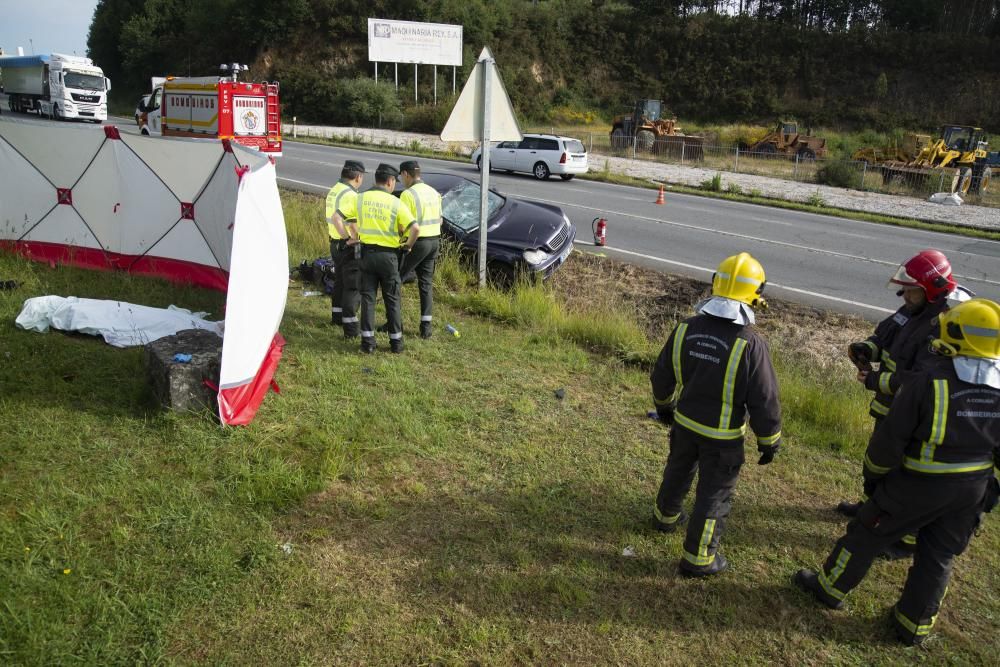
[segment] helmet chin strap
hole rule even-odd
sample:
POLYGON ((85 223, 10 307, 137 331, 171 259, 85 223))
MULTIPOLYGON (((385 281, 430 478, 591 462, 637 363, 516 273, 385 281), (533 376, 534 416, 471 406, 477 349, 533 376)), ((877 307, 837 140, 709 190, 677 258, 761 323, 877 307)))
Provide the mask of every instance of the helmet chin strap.
POLYGON ((958 347, 941 339, 933 339, 930 344, 931 350, 935 353, 947 357, 954 357, 958 355, 959 349, 958 347))

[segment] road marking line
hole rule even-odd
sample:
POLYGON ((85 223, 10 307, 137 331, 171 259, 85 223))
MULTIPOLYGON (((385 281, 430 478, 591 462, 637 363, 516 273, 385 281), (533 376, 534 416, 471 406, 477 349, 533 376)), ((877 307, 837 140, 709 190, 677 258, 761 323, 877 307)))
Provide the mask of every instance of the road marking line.
MULTIPOLYGON (((778 245, 816 253, 851 259, 893 267, 898 267, 900 263, 860 256, 787 242, 759 237, 723 230, 717 230, 679 222, 626 213, 617 213, 619 215, 658 224, 663 224, 707 233, 711 233, 764 243, 771 245, 778 245)), ((554 200, 536 199, 538 201, 564 206, 597 211, 602 210, 597 208, 579 204, 565 203, 554 200)), ((1000 285, 1000 282, 982 278, 958 274, 954 274, 955 279, 970 280, 993 285, 1000 285)))
MULTIPOLYGON (((767 285, 773 287, 823 299, 830 300, 888 314, 894 313, 896 311, 881 307, 799 288, 792 287, 768 281, 767 285)), ((637 252, 605 246, 603 247, 609 250, 673 265, 704 272, 710 274, 714 273, 714 269, 704 267, 637 252)))
POLYGON ((297 180, 284 177, 277 177, 277 180, 281 181, 285 181, 313 187, 321 189, 328 189, 332 186, 320 185, 308 182, 297 180))

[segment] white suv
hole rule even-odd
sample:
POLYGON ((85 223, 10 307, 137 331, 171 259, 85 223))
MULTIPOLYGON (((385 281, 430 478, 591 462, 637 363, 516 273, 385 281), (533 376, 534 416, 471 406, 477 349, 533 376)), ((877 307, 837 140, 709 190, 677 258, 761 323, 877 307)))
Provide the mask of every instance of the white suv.
MULTIPOLYGON (((586 173, 588 169, 588 156, 584 144, 577 139, 552 135, 532 134, 525 134, 521 141, 509 141, 491 144, 490 161, 490 169, 530 173, 540 180, 544 180, 553 174, 559 175, 563 180, 570 180, 577 174, 586 173)), ((481 146, 472 154, 471 161, 481 168, 481 146)))

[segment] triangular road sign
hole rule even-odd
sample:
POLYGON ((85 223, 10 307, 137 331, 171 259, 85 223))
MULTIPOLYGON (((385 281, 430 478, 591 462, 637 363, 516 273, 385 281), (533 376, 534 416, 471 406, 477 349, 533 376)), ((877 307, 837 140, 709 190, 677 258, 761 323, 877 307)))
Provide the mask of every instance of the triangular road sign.
POLYGON ((484 134, 484 91, 483 80, 484 72, 489 68, 489 125, 487 135, 491 141, 501 141, 520 140, 522 136, 508 96, 496 66, 494 58, 488 48, 484 47, 440 136, 443 141, 482 141, 484 134))

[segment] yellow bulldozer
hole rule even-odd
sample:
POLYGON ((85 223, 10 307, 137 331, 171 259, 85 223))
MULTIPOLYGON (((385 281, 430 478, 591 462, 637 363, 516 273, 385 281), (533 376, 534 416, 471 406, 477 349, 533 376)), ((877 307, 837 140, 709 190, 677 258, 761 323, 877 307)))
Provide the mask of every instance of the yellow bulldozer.
POLYGON ((898 145, 895 141, 884 147, 867 147, 861 148, 852 153, 851 160, 864 162, 871 166, 880 165, 887 162, 908 162, 914 159, 926 145, 930 143, 930 135, 923 134, 907 133, 898 145))
POLYGON ((634 145, 636 153, 649 152, 656 154, 664 154, 682 159, 702 160, 704 153, 704 137, 683 134, 675 118, 667 119, 663 117, 664 113, 663 104, 660 100, 644 99, 636 101, 630 112, 615 117, 610 132, 611 147, 616 150, 624 150, 634 145))
POLYGON ((896 183, 918 188, 930 187, 948 192, 982 194, 987 192, 992 175, 991 157, 988 151, 989 147, 987 136, 981 128, 962 125, 946 125, 940 128, 939 137, 929 142, 909 161, 891 160, 881 164, 883 183, 888 184, 896 183))
POLYGON ((760 139, 748 145, 741 146, 741 151, 767 158, 772 158, 780 156, 811 160, 826 157, 827 151, 825 139, 799 133, 797 123, 790 121, 779 121, 775 129, 760 139))

